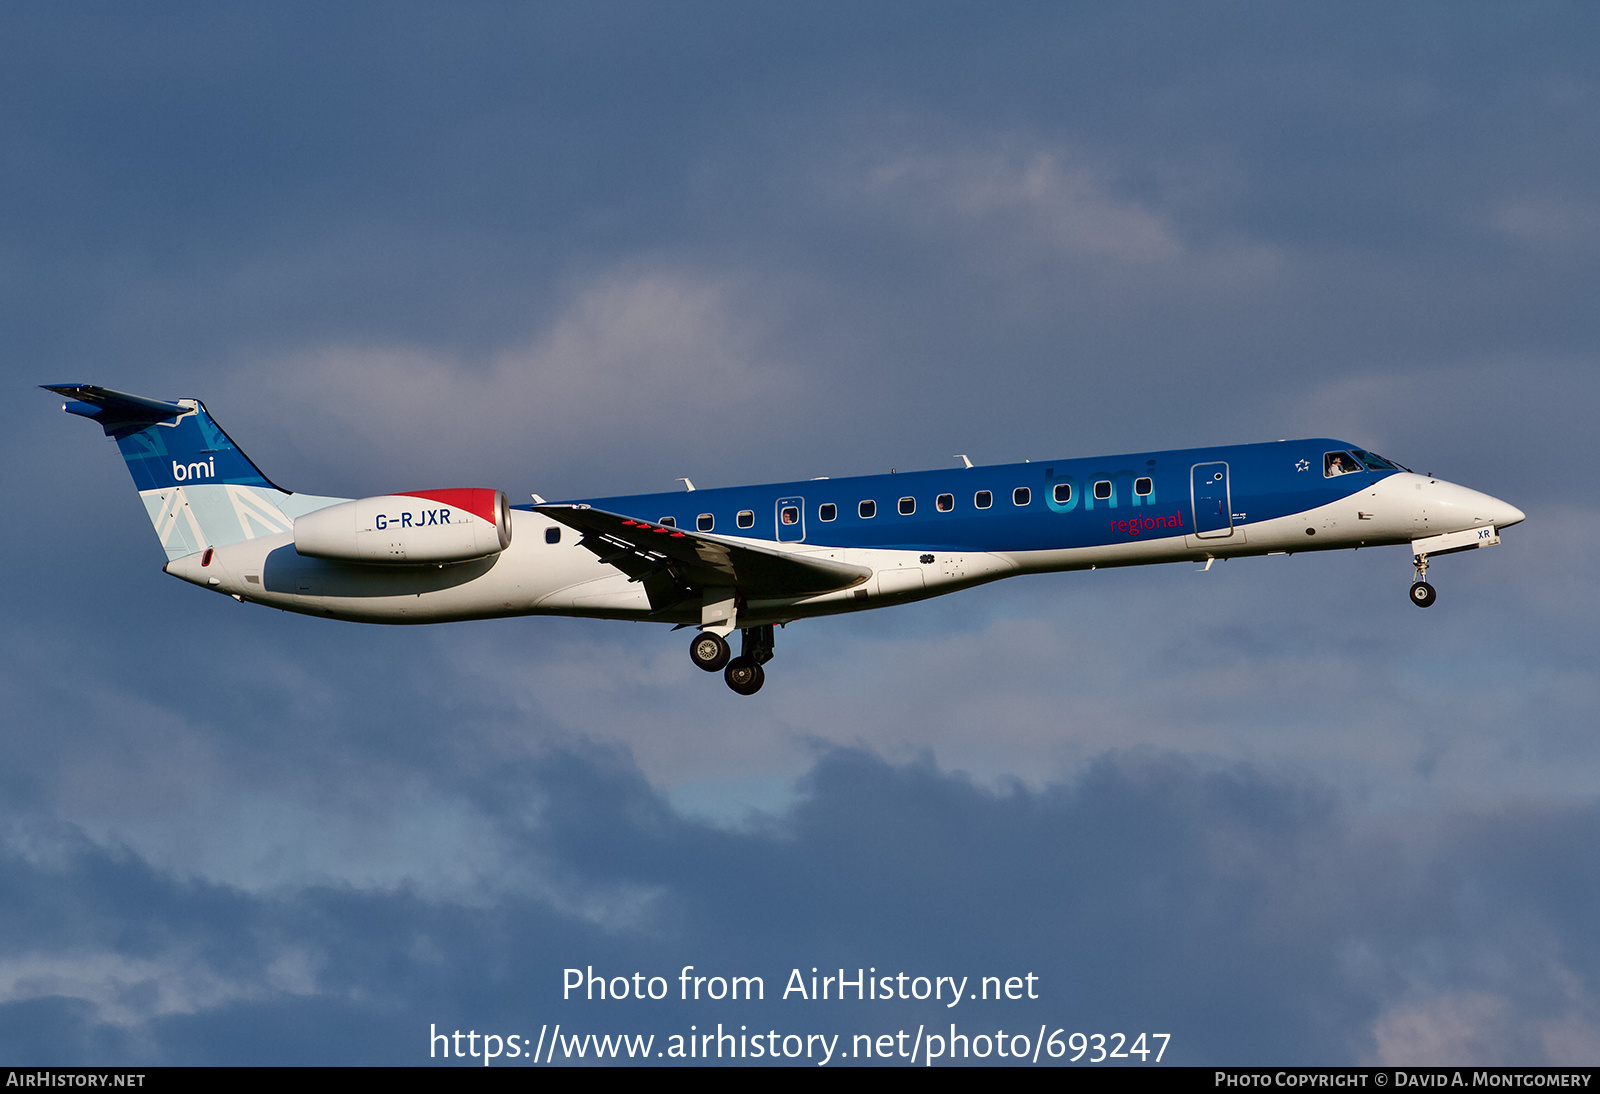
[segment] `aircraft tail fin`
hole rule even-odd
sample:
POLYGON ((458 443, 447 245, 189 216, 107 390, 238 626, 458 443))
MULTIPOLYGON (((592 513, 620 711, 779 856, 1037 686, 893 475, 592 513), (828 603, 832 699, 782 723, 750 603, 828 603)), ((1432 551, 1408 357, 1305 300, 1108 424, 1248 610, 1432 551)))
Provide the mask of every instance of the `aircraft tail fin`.
POLYGON ((295 495, 269 481, 212 418, 199 400, 159 401, 90 385, 43 385, 48 390, 67 397, 63 410, 96 421, 117 444, 170 561, 203 549, 292 530, 294 517, 337 500, 295 495))

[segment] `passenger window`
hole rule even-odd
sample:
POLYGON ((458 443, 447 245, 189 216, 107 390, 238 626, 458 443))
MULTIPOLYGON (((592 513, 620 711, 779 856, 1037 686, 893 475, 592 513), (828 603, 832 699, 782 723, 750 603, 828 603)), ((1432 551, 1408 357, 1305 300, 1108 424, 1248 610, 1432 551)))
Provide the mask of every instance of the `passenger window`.
POLYGON ((1031 499, 1031 492, 1029 488, 1025 487, 1020 487, 1013 490, 1013 503, 1017 506, 1025 506, 1029 504, 1031 499))
POLYGON ((665 527, 674 528, 676 527, 676 519, 672 516, 663 516, 657 523, 665 527))
POLYGON ((916 503, 914 498, 910 497, 901 497, 898 503, 898 510, 900 514, 908 516, 914 514, 916 509, 916 503))
POLYGON ((1325 477, 1335 477, 1355 471, 1360 470, 1360 466, 1348 452, 1339 451, 1326 453, 1324 459, 1324 471, 1325 477))
POLYGON ((936 509, 941 512, 949 512, 953 510, 954 501, 952 494, 939 494, 936 499, 936 509))
POLYGON ((696 526, 698 531, 705 532, 711 532, 714 527, 714 516, 711 514, 700 514, 697 518, 696 526))
POLYGON ((799 523, 799 511, 798 507, 792 506, 784 506, 780 511, 780 520, 783 525, 790 526, 799 523))
POLYGON ((1111 498, 1113 490, 1113 484, 1108 480, 1100 480, 1095 483, 1093 489, 1094 497, 1099 500, 1105 500, 1111 498))
POLYGON ((869 519, 875 517, 876 507, 875 501, 865 500, 859 503, 858 510, 860 517, 864 519, 869 519))
POLYGON ((545 541, 549 544, 556 544, 560 542, 561 536, 561 530, 559 526, 548 527, 545 531, 545 541))
POLYGON ((1142 477, 1135 480, 1134 489, 1136 495, 1142 497, 1149 497, 1153 492, 1153 482, 1151 478, 1147 477, 1142 477))
POLYGON ((1058 483, 1053 488, 1053 497, 1055 502, 1063 504, 1070 502, 1072 497, 1072 488, 1070 484, 1064 483, 1058 483))
POLYGON ((743 529, 748 529, 753 527, 754 521, 754 512, 749 510, 739 511, 736 515, 736 527, 743 529))
POLYGON ((835 503, 825 503, 819 506, 818 515, 819 520, 826 522, 830 522, 836 519, 837 513, 837 509, 835 503))
POLYGON ((986 509, 992 506, 992 492, 985 490, 976 492, 974 499, 975 508, 982 509, 986 509))

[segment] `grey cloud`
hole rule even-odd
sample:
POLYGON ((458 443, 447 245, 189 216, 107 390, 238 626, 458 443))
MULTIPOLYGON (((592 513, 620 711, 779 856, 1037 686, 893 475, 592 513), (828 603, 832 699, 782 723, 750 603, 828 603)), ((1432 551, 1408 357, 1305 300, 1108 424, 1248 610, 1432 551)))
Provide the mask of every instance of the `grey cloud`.
POLYGON ((670 1031, 697 1019, 859 1025, 949 1020, 913 1005, 731 1006, 557 1005, 561 968, 574 965, 675 974, 679 966, 763 974, 776 989, 792 966, 1035 971, 1043 1001, 1007 1009, 1003 1024, 1095 1020, 1174 1032, 1174 1060, 1423 1062, 1448 1049, 1456 1063, 1571 1059, 1572 1035, 1594 1023, 1596 956, 1571 880, 1594 884, 1592 808, 1521 809, 1458 817, 1449 831, 1391 816, 1382 826, 1356 820, 1339 798, 1313 784, 1152 754, 1102 756, 1074 783, 988 792, 922 761, 893 766, 859 751, 826 754, 806 778, 800 802, 762 831, 726 833, 678 818, 626 763, 586 750, 504 769, 474 786, 520 855, 543 855, 598 892, 648 891, 628 919, 601 919, 524 896, 473 907, 400 889, 292 888, 257 895, 177 878, 84 842, 54 865, 6 857, 6 888, 28 899, 7 904, 6 1012, 19 1018, 52 1004, 62 1057, 186 1062, 230 1060, 413 1062, 424 1056, 427 1022, 511 1030, 553 1020, 670 1031), (545 803, 536 822, 519 820, 519 800, 533 787, 545 803), (1501 1020, 1499 1040, 1473 1036, 1489 1016, 1501 1020), (118 912, 108 915, 103 895, 115 888, 118 912))

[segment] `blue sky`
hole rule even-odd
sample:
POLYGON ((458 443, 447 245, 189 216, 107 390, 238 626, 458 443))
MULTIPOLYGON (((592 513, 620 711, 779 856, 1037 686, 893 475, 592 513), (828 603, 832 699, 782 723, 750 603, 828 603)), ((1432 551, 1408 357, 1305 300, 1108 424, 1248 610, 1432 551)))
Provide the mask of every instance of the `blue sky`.
POLYGON ((424 1062, 428 1024, 534 1035, 541 1024, 664 1035, 719 1021, 849 1034, 950 1020, 920 1004, 563 1004, 563 967, 674 974, 684 963, 781 982, 795 966, 1040 976, 1041 996, 969 1020, 1173 1034, 1169 1060, 1188 1063, 1595 1063, 1600 1036, 1596 565, 1600 502, 1591 474, 1600 243, 1600 15, 1581 5, 744 5, 73 5, 0 11, 0 322, 13 425, 4 438, 7 573, 0 595, 0 1057, 13 1063, 424 1062), (350 497, 447 484, 580 496, 949 465, 956 451, 982 463, 1331 434, 1513 502, 1529 514, 1497 549, 1439 560, 1435 608, 1408 606, 1409 559, 1397 549, 1021 579, 906 608, 788 627, 760 697, 742 700, 697 671, 665 628, 549 619, 384 630, 247 609, 172 581, 115 449, 31 385, 83 381, 164 398, 199 397, 270 476, 291 489, 350 497))

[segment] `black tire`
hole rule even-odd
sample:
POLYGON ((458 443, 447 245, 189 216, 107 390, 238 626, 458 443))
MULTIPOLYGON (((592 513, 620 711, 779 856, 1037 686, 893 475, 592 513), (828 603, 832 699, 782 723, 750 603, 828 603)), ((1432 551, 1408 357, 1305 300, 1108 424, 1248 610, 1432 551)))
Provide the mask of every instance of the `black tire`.
POLYGON ((741 695, 752 695, 759 691, 764 683, 764 669, 751 658, 741 656, 735 658, 728 663, 724 672, 725 680, 730 689, 741 695))
POLYGON ((1410 588, 1410 596, 1411 602, 1419 607, 1427 608, 1435 602, 1437 596, 1435 589, 1425 581, 1417 581, 1410 588))
POLYGON ((720 671, 729 662, 731 655, 730 645, 721 636, 711 632, 701 632, 693 637, 690 647, 690 657, 694 664, 708 672, 720 671))

